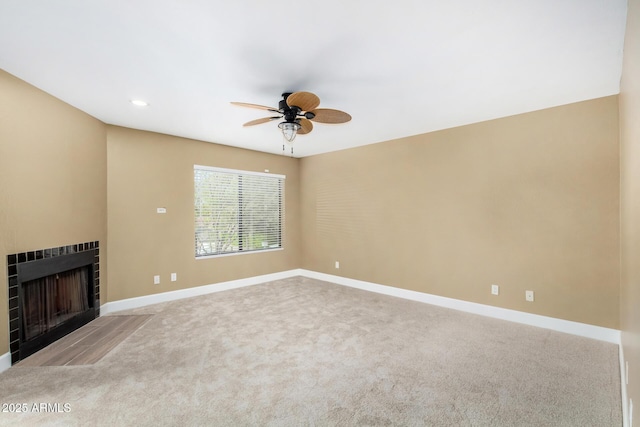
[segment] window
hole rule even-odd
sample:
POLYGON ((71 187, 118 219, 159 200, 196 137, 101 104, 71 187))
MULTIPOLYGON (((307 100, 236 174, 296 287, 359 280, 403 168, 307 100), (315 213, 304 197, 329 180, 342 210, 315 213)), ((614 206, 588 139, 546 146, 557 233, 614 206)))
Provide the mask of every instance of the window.
POLYGON ((194 165, 195 249, 195 256, 199 257, 277 249, 282 249, 282 235, 284 211, 284 175, 279 175, 217 168, 194 165))

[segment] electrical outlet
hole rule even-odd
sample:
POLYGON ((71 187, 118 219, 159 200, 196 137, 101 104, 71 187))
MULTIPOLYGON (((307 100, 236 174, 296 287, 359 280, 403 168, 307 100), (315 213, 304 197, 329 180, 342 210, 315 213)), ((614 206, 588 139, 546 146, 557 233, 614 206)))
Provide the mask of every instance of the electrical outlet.
POLYGON ((339 261, 335 261, 335 268, 338 269, 340 268, 340 264, 339 261))
POLYGON ((154 275, 154 284, 160 284, 160 276, 158 275, 154 275))
POLYGON ((177 273, 171 273, 171 281, 173 282, 177 281, 177 273))
POLYGON ((535 301, 534 300, 534 291, 530 291, 528 290, 526 291, 525 292, 525 297, 526 301, 531 302, 535 301))
POLYGON ((495 284, 492 284, 491 287, 491 294, 494 295, 499 295, 499 285, 495 284))

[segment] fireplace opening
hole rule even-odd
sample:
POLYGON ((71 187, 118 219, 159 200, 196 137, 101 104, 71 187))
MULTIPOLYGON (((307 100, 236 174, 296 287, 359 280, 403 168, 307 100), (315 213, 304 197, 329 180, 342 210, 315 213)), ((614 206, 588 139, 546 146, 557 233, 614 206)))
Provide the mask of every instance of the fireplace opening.
POLYGON ((76 316, 90 309, 89 288, 89 267, 85 266, 23 283, 22 316, 24 336, 25 342, 47 333, 76 316))
POLYGON ((8 255, 9 285, 9 301, 10 345, 12 364, 27 357, 82 326, 99 316, 99 255, 98 242, 87 243, 12 255, 8 255))

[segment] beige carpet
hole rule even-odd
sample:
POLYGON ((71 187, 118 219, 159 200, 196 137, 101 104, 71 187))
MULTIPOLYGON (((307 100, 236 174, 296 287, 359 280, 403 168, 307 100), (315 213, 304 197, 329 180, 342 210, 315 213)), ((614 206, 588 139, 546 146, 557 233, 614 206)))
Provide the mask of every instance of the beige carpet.
POLYGON ((617 346, 597 341, 348 288, 304 278, 294 278, 118 313, 123 314, 156 314, 93 366, 13 367, 0 375, 0 402, 25 404, 58 403, 59 412, 0 413, 1 425, 87 425, 318 426, 385 425, 430 426, 621 426, 621 406, 617 346))

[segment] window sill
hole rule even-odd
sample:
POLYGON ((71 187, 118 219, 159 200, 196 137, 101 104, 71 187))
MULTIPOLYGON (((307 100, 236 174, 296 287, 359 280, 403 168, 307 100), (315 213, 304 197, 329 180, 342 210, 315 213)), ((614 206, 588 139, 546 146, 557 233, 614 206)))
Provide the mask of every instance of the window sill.
POLYGON ((195 259, 198 260, 217 258, 224 257, 240 255, 257 254, 269 252, 280 251, 285 248, 273 248, 271 249, 263 249, 247 251, 235 252, 219 254, 211 255, 200 256, 196 256, 195 259))

